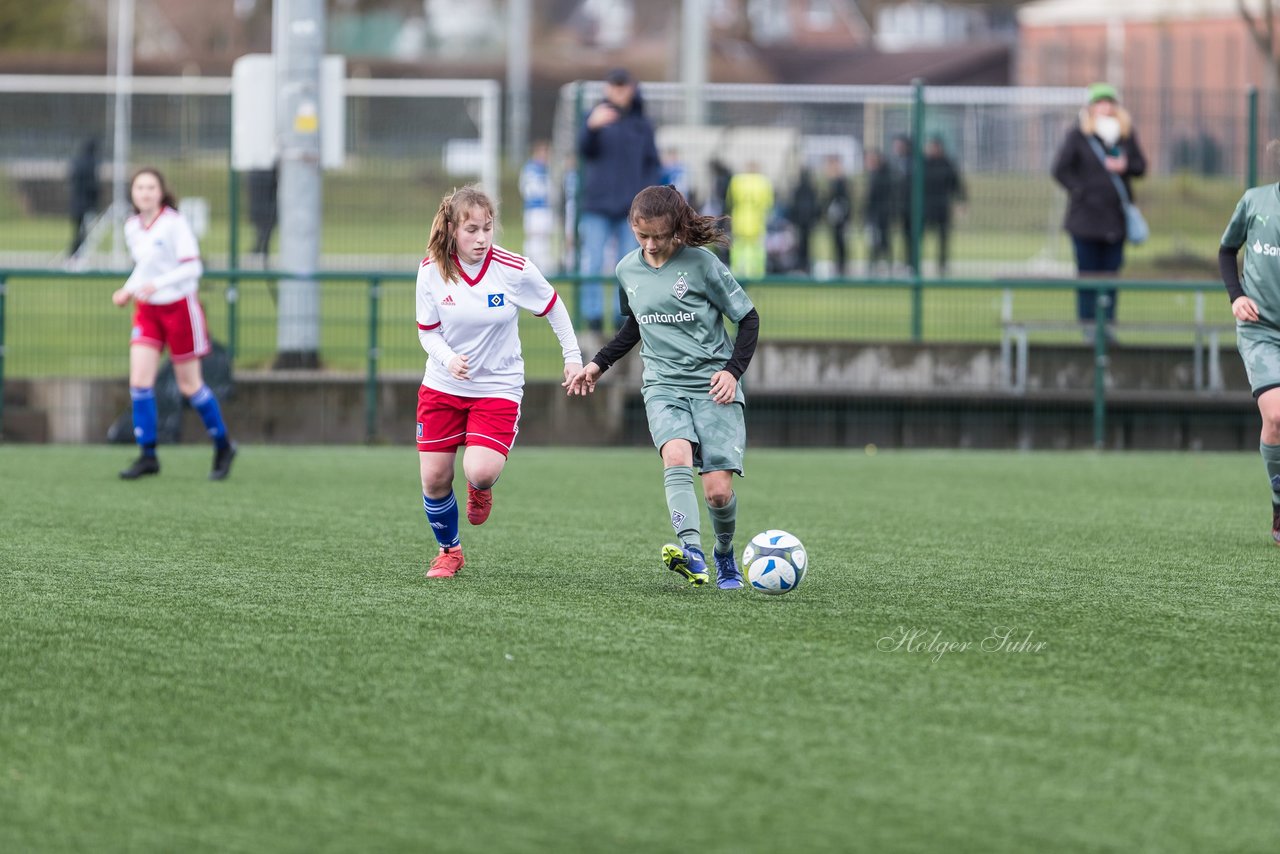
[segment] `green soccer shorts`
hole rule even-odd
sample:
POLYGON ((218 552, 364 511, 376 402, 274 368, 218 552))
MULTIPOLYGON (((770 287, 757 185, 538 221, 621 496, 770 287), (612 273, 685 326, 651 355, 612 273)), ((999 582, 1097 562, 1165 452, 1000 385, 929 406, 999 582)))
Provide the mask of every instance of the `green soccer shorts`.
POLYGON ((666 442, 676 439, 687 439, 693 446, 693 464, 703 473, 715 471, 733 471, 742 476, 746 436, 743 404, 736 402, 725 405, 719 404, 709 399, 695 399, 670 395, 651 395, 644 402, 653 444, 660 450, 666 442))
POLYGON ((1264 324, 1237 324, 1237 346, 1242 358, 1252 392, 1255 398, 1271 388, 1280 387, 1280 331, 1264 324))

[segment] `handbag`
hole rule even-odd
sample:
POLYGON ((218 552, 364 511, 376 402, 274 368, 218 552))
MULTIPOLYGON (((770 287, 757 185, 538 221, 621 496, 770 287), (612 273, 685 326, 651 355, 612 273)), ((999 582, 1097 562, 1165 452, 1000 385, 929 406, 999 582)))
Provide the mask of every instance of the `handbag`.
MULTIPOLYGON (((1150 231, 1147 221, 1139 208, 1131 200, 1123 182, 1119 176, 1107 169, 1107 173, 1113 182, 1123 206, 1125 217, 1127 240, 1134 245, 1139 245, 1147 241, 1150 235, 1150 231)), ((1095 153, 1106 169, 1106 156, 1097 139, 1089 134, 1088 140, 1095 153)))

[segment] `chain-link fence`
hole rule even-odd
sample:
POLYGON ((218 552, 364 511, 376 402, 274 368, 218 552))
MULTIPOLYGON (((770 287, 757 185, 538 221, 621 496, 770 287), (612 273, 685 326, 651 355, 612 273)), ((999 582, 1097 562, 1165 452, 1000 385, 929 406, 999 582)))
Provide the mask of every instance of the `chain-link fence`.
MULTIPOLYGON (((346 83, 346 158, 342 168, 325 171, 321 267, 328 269, 412 269, 423 255, 431 218, 443 193, 464 182, 483 181, 499 189, 499 88, 494 81, 381 81, 353 79, 346 83)), ((117 169, 110 148, 114 93, 111 78, 0 77, 0 265, 24 267, 69 266, 75 268, 125 266, 118 217, 110 212, 117 169), (97 202, 87 211, 72 211, 71 162, 87 140, 99 140, 97 202), (77 254, 72 245, 79 213, 85 214, 87 241, 77 254)), ((279 241, 271 223, 271 196, 253 192, 253 173, 230 178, 231 102, 229 79, 136 78, 132 88, 128 173, 144 164, 160 168, 198 230, 206 264, 228 267, 233 193, 238 194, 238 243, 247 265, 270 266, 279 241), (259 226, 270 231, 267 258, 251 257, 261 237, 259 226)))
MULTIPOLYGON (((874 151, 900 172, 921 171, 927 141, 935 139, 960 176, 964 193, 952 199, 946 264, 941 261, 938 229, 922 225, 921 275, 986 277, 1075 274, 1071 246, 1061 227, 1066 196, 1049 175, 1055 152, 1083 105, 1086 92, 1078 88, 753 86, 712 83, 698 92, 694 101, 680 84, 650 83, 638 87, 664 157, 687 177, 690 196, 707 210, 719 210, 714 164, 723 164, 731 174, 753 167, 770 177, 777 201, 770 227, 770 272, 789 272, 795 268, 797 227, 791 215, 801 168, 809 171, 823 200, 829 199, 833 178, 845 180, 851 188, 854 217, 838 227, 825 218, 812 225, 811 272, 818 278, 909 276, 909 217, 897 209, 890 219, 888 262, 872 257, 873 204, 867 158, 874 151), (837 233, 848 249, 844 270, 835 268, 837 233)), ((1255 165, 1250 162, 1262 142, 1255 128, 1268 126, 1268 116, 1251 116, 1249 92, 1139 91, 1127 92, 1125 102, 1150 165, 1147 176, 1134 182, 1135 196, 1153 227, 1150 242, 1127 250, 1126 268, 1138 277, 1199 277, 1213 274, 1218 238, 1255 165)), ((567 171, 581 167, 574 159, 575 139, 586 112, 603 96, 600 83, 584 82, 562 88, 554 132, 561 216, 566 240, 574 233, 575 208, 564 191, 567 171)))

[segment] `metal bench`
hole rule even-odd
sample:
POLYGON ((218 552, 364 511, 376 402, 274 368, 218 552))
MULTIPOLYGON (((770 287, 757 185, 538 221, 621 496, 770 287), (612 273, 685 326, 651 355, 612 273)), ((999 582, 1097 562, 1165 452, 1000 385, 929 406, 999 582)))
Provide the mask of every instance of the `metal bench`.
MULTIPOLYGON (((1222 335, 1235 332, 1235 324, 1207 323, 1204 318, 1204 293, 1197 291, 1195 295, 1195 320, 1190 323, 1111 323, 1106 328, 1113 332, 1190 334, 1193 341, 1193 387, 1195 391, 1209 393, 1221 392, 1224 388, 1220 356, 1220 343, 1222 335)), ((1013 290, 1006 289, 1003 293, 1001 317, 1001 363, 1002 381, 1008 390, 1017 394, 1026 394, 1027 386, 1030 334, 1036 332, 1090 332, 1095 325, 1087 322, 1058 320, 1013 320, 1013 290)))

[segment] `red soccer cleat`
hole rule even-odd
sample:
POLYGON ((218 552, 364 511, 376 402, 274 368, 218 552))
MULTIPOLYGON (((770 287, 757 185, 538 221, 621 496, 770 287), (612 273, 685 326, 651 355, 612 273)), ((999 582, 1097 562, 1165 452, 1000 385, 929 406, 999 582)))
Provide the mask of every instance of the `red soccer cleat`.
POLYGON ((457 546, 448 549, 442 548, 431 564, 430 568, 425 574, 427 578, 451 578, 464 566, 465 562, 461 547, 457 546))
POLYGON ((483 524, 489 517, 492 507, 492 489, 477 489, 468 483, 468 496, 466 514, 469 523, 475 526, 483 524))

